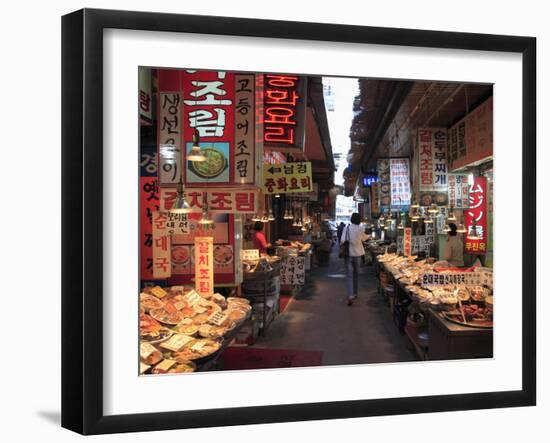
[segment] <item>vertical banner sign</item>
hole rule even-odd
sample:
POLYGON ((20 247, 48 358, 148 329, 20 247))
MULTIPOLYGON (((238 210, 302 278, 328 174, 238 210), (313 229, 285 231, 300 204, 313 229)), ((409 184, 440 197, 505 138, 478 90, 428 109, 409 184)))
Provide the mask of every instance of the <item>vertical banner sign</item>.
POLYGON ((254 75, 235 75, 236 84, 235 89, 235 144, 234 179, 235 183, 244 184, 255 184, 255 178, 255 99, 254 92, 255 82, 254 75))
POLYGON ((379 159, 377 162, 377 168, 379 180, 379 201, 380 209, 389 209, 391 202, 391 192, 390 169, 390 164, 389 159, 379 159))
POLYGON ((405 228, 404 231, 403 249, 404 253, 405 256, 409 256, 412 255, 412 228, 405 228))
POLYGON ((449 204, 451 208, 464 209, 469 207, 469 193, 468 174, 454 174, 448 173, 448 192, 449 204))
POLYGON ((140 124, 146 126, 151 126, 153 117, 152 114, 152 80, 151 75, 153 71, 149 68, 143 68, 139 67, 139 106, 140 124))
POLYGON ((485 177, 474 177, 474 182, 469 193, 469 209, 465 210, 464 217, 467 230, 466 238, 465 251, 474 254, 485 254, 487 251, 487 182, 485 177), (476 239, 469 238, 475 234, 479 237, 476 239))
POLYGON ((142 176, 140 179, 140 276, 141 280, 149 280, 153 279, 153 233, 152 229, 153 217, 154 212, 160 210, 160 202, 158 182, 156 177, 152 176, 142 176))
POLYGON ((280 282, 283 285, 303 285, 305 282, 305 257, 298 256, 294 255, 286 255, 283 259, 281 263, 280 282))
POLYGON ((303 152, 304 148, 305 126, 306 94, 307 78, 298 76, 266 74, 264 78, 264 146, 269 148, 286 149, 303 152))
POLYGON ((263 190, 265 194, 304 193, 313 192, 312 171, 311 162, 292 162, 281 164, 264 164, 263 173, 263 190))
POLYGON ((158 77, 159 92, 158 97, 158 121, 157 134, 159 166, 159 180, 161 185, 166 185, 178 183, 181 174, 182 162, 182 137, 183 131, 181 114, 182 104, 181 95, 180 72, 175 70, 158 70, 158 77))
POLYGON ((446 129, 438 128, 418 128, 419 165, 420 191, 447 191, 447 164, 446 160, 447 146, 447 133, 446 129))
POLYGON ((202 162, 186 161, 186 183, 209 185, 213 183, 229 183, 233 176, 235 132, 235 75, 231 73, 211 71, 187 71, 182 72, 183 92, 183 129, 185 159, 191 150, 193 135, 196 130, 200 140, 199 144, 208 161, 202 162))
POLYGON ((400 209, 404 207, 408 207, 410 204, 411 193, 410 192, 410 184, 409 159, 405 158, 392 158, 390 161, 390 173, 391 195, 391 205, 392 209, 400 209))
POLYGON ((213 253, 213 237, 196 237, 194 240, 194 252, 195 274, 195 289, 203 297, 208 298, 213 294, 214 286, 213 253))
POLYGON ((152 228, 153 238, 153 275, 154 279, 165 279, 171 277, 171 244, 169 235, 167 235, 166 228, 167 217, 165 212, 157 211, 153 211, 153 224, 152 228))

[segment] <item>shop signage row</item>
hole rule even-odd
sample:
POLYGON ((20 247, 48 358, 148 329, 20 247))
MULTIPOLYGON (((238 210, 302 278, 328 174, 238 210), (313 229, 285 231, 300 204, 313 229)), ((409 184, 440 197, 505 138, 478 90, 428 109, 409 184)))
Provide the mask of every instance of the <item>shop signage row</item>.
POLYGON ((491 268, 478 267, 473 270, 468 272, 426 273, 420 275, 421 287, 458 285, 468 285, 493 287, 493 273, 491 268))
POLYGON ((264 193, 269 194, 302 193, 308 193, 313 191, 312 171, 311 162, 293 162, 289 163, 269 164, 264 164, 263 171, 263 189, 264 193))

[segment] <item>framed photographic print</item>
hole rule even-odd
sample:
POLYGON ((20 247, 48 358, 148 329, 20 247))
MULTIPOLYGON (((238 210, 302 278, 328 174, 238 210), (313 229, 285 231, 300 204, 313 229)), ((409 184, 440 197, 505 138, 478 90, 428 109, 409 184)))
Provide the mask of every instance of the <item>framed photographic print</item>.
POLYGON ((62 17, 63 290, 62 317, 62 426, 83 434, 93 434, 536 405, 535 268, 536 258, 535 95, 535 38, 218 17, 84 9, 62 17))

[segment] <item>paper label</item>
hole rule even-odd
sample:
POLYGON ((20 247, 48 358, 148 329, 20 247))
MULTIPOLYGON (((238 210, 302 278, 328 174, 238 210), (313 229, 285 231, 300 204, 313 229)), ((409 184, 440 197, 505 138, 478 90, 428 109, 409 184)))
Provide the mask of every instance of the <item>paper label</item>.
POLYGON ((202 301, 202 297, 194 290, 189 291, 184 297, 185 300, 188 305, 192 307, 194 306, 201 301, 202 301))
POLYGON ((206 343, 202 341, 198 341, 192 345, 191 348, 193 351, 197 351, 199 352, 204 348, 205 344, 206 343))
POLYGON ((169 370, 170 368, 176 364, 176 362, 175 360, 165 359, 159 363, 155 366, 155 369, 159 370, 164 372, 169 370))
POLYGON ((162 298, 167 295, 167 292, 162 288, 158 286, 155 287, 151 289, 151 291, 152 294, 159 298, 162 298))
POLYGON ((180 334, 175 334, 166 341, 160 344, 161 347, 172 351, 176 352, 180 350, 188 343, 194 339, 186 335, 180 334))
POLYGON ((141 358, 146 359, 153 353, 156 351, 155 347, 148 343, 141 343, 140 346, 140 354, 141 358))
POLYGON ((222 313, 222 312, 219 311, 214 313, 209 317, 208 322, 217 326, 220 326, 226 322, 228 318, 228 315, 222 313))

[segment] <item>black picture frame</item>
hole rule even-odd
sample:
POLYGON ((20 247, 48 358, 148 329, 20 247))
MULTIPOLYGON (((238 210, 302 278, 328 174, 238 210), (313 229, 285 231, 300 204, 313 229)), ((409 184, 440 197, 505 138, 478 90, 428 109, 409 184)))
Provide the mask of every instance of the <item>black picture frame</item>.
POLYGON ((62 426, 83 434, 95 434, 342 418, 525 406, 536 404, 536 225, 536 38, 526 37, 309 23, 141 12, 83 9, 62 17, 62 426), (103 414, 102 273, 103 256, 102 243, 102 200, 103 128, 102 121, 103 31, 108 28, 309 40, 505 52, 521 54, 523 71, 522 124, 522 169, 523 201, 521 210, 523 227, 522 338, 522 390, 513 391, 313 403, 107 416, 103 414))

